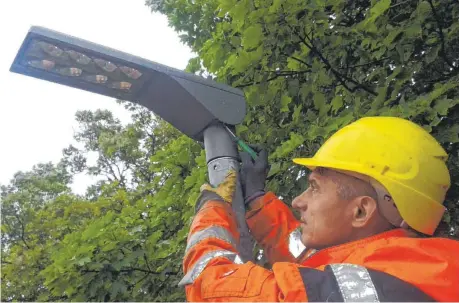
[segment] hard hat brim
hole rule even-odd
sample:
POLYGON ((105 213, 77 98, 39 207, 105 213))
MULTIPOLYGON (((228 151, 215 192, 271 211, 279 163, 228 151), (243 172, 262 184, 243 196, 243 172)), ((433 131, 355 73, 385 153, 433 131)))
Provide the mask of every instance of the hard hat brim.
POLYGON ((296 164, 301 165, 306 167, 312 171, 317 167, 320 166, 317 160, 313 158, 294 158, 292 161, 296 164))
POLYGON ((355 171, 359 171, 356 165, 356 167, 352 167, 347 163, 336 162, 330 161, 326 161, 315 158, 296 158, 292 160, 295 164, 301 165, 306 167, 312 171, 316 169, 317 167, 321 167, 340 170, 355 171))

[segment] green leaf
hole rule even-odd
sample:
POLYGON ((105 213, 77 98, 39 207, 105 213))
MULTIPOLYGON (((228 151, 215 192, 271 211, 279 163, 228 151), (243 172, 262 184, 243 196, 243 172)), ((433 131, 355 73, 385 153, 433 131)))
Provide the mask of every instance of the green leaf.
POLYGON ((292 117, 294 123, 296 123, 300 121, 301 116, 301 112, 303 108, 304 107, 300 104, 301 105, 295 105, 294 111, 292 117))
POLYGON ((446 211, 443 217, 443 221, 447 223, 450 223, 451 221, 451 217, 449 213, 447 212, 446 211))
POLYGON ((332 112, 336 114, 337 113, 339 109, 341 109, 344 103, 343 100, 342 96, 338 95, 336 95, 332 100, 331 104, 332 106, 332 112))
POLYGON ((118 280, 113 282, 110 288, 110 296, 111 300, 114 300, 117 296, 118 294, 123 293, 127 290, 127 288, 125 284, 121 281, 118 280))
POLYGON ((287 95, 283 95, 281 98, 281 112, 288 112, 289 110, 288 104, 289 106, 290 102, 291 104, 292 98, 287 95))
POLYGON ((295 60, 290 57, 288 57, 287 60, 287 68, 290 70, 300 70, 302 68, 302 64, 296 60, 295 60))
POLYGON ((322 116, 326 114, 327 109, 326 104, 326 100, 324 94, 323 94, 320 92, 316 92, 314 95, 314 105, 315 109, 319 110, 319 116, 322 116))
POLYGON ((240 55, 235 59, 234 66, 234 71, 237 73, 243 72, 251 63, 250 57, 248 53, 246 51, 242 50, 240 50, 238 55, 240 55))
POLYGON ((453 100, 445 98, 446 99, 440 99, 435 102, 435 104, 434 108, 440 115, 445 116, 448 114, 448 110, 458 104, 459 104, 459 100, 453 100))
POLYGON ((219 6, 220 9, 222 13, 226 13, 227 12, 234 6, 235 2, 234 0, 219 0, 220 5, 219 6))
POLYGON ((438 46, 435 46, 427 53, 426 58, 426 63, 430 64, 431 63, 435 61, 438 57, 438 54, 441 48, 441 45, 436 45, 438 46))
POLYGON ((386 38, 385 37, 384 42, 383 40, 384 45, 388 46, 392 46, 393 41, 403 32, 402 29, 396 29, 398 30, 394 30, 390 31, 386 38))
POLYGON ((420 1, 420 2, 417 8, 417 13, 418 17, 425 17, 426 15, 431 13, 431 8, 428 2, 426 1, 420 1))
POLYGON ((422 29, 421 24, 416 23, 414 24, 413 24, 406 29, 404 33, 406 37, 417 37, 421 36, 422 32, 422 29))
POLYGON ((80 266, 82 266, 87 263, 91 261, 90 257, 85 257, 80 259, 75 263, 78 264, 80 266))
POLYGON ((244 134, 243 133, 248 131, 250 129, 245 125, 238 125, 237 127, 237 131, 238 135, 244 134))
POLYGON ((116 241, 112 241, 110 242, 102 248, 102 251, 108 251, 114 249, 117 245, 118 243, 116 241))
POLYGON ((283 157, 289 154, 304 142, 304 137, 296 133, 291 132, 293 133, 290 133, 290 139, 282 143, 280 147, 277 148, 275 152, 271 155, 270 154, 270 159, 275 159, 283 157))
POLYGON ((269 178, 277 174, 281 170, 281 166, 279 162, 276 162, 272 164, 270 168, 269 172, 267 176, 267 178, 269 178))
POLYGON ((442 130, 442 132, 438 133, 436 137, 441 143, 445 143, 450 144, 459 143, 459 124, 456 124, 452 126, 442 130))
POLYGON ((397 51, 400 62, 405 62, 405 48, 403 44, 401 43, 400 43, 396 45, 396 51, 397 51))
POLYGON ((274 13, 278 11, 278 10, 281 6, 284 0, 273 0, 272 4, 269 9, 270 14, 271 13, 274 13))
POLYGON ((243 46, 247 49, 251 49, 257 47, 260 43, 263 36, 261 24, 253 24, 245 30, 243 34, 242 41, 243 46))
POLYGON ((384 13, 387 9, 389 9, 391 2, 390 0, 377 0, 379 1, 375 1, 375 5, 371 8, 370 13, 370 14, 373 18, 374 15, 375 17, 379 16, 384 13))
MULTIPOLYGON (((379 1, 374 1, 375 3, 370 10, 369 17, 366 18, 363 23, 362 22, 363 27, 368 26, 375 26, 373 23, 377 18, 383 14, 389 9, 391 2, 391 0, 377 0, 379 1)), ((366 29, 371 31, 371 27, 366 29)))

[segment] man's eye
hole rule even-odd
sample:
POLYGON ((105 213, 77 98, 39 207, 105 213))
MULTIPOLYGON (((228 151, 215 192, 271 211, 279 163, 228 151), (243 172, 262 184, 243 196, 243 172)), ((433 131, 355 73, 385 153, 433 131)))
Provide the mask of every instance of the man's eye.
POLYGON ((314 192, 318 191, 317 190, 317 188, 315 184, 310 184, 308 189, 309 189, 314 192))

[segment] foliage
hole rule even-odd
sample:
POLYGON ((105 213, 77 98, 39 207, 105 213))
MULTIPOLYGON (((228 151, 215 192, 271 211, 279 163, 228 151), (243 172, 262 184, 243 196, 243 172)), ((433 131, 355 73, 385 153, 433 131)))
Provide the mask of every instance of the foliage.
POLYGON ((1 186, 1 206, 2 224, 1 228, 2 258, 2 302, 8 298, 17 298, 17 294, 21 294, 24 300, 34 300, 40 295, 49 292, 42 284, 42 280, 37 276, 49 261, 50 250, 58 241, 64 231, 59 225, 51 229, 47 217, 52 217, 57 205, 62 204, 71 204, 74 199, 70 194, 69 184, 71 177, 62 164, 54 165, 48 163, 35 166, 31 172, 22 172, 16 173, 9 186, 1 186))
POLYGON ((126 103, 132 113, 134 123, 124 126, 107 111, 78 112, 76 116, 81 128, 74 136, 80 148, 72 146, 64 150, 64 158, 56 167, 51 164, 39 165, 30 172, 17 174, 8 187, 2 187, 2 300, 45 301, 184 301, 184 292, 177 285, 182 276, 181 265, 189 221, 194 209, 187 199, 197 194, 206 177, 205 157, 200 146, 164 122, 156 119, 145 109, 126 103), (85 196, 77 196, 71 193, 68 187, 72 175, 81 172, 102 177, 98 184, 89 188, 85 196), (91 154, 96 156, 95 164, 90 163, 91 154))
POLYGON ((459 4, 452 0, 354 0, 350 1, 338 0, 223 0, 169 1, 147 0, 147 6, 168 16, 170 25, 180 32, 182 40, 199 56, 189 61, 188 70, 196 73, 209 72, 218 81, 243 89, 248 102, 248 113, 244 123, 238 127, 238 134, 248 142, 261 143, 269 147, 272 166, 269 188, 289 201, 305 187, 306 175, 302 168, 292 166, 291 158, 299 156, 311 156, 325 139, 341 127, 363 116, 386 115, 407 118, 421 125, 433 134, 446 149, 450 157, 448 162, 453 182, 446 203, 449 209, 444 218, 445 225, 439 230, 441 235, 459 236, 459 163, 459 4))
MULTIPOLYGON (((455 1, 413 0, 346 1, 340 0, 217 0, 173 1, 147 0, 152 9, 167 15, 170 23, 198 56, 190 60, 187 70, 199 74, 208 74, 217 80, 243 89, 248 102, 248 115, 236 131, 245 141, 264 144, 270 151, 271 168, 268 187, 288 202, 306 186, 306 174, 302 168, 291 164, 291 157, 312 155, 324 140, 339 128, 360 117, 371 115, 390 115, 408 118, 428 129, 447 148, 453 184, 446 201, 449 210, 445 215, 441 235, 459 236, 459 59, 459 6, 455 1)), ((184 292, 176 285, 182 276, 181 265, 187 233, 200 185, 206 181, 206 162, 201 146, 139 106, 122 102, 132 113, 134 123, 123 125, 108 111, 81 111, 75 116, 80 126, 74 137, 78 144, 64 149, 62 161, 57 164, 39 164, 29 172, 16 173, 9 185, 1 188, 2 210, 2 301, 184 301, 184 292), (75 195, 69 188, 76 173, 85 173, 101 178, 83 196, 75 195)))

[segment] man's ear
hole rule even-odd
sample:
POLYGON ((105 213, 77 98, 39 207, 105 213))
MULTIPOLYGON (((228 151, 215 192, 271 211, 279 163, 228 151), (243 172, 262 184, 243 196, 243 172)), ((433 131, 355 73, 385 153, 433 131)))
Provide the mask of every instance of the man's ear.
POLYGON ((352 224, 354 228, 359 228, 367 226, 370 224, 371 219, 377 215, 377 202, 373 198, 366 196, 362 196, 354 199, 353 204, 354 205, 353 210, 353 217, 352 224))

